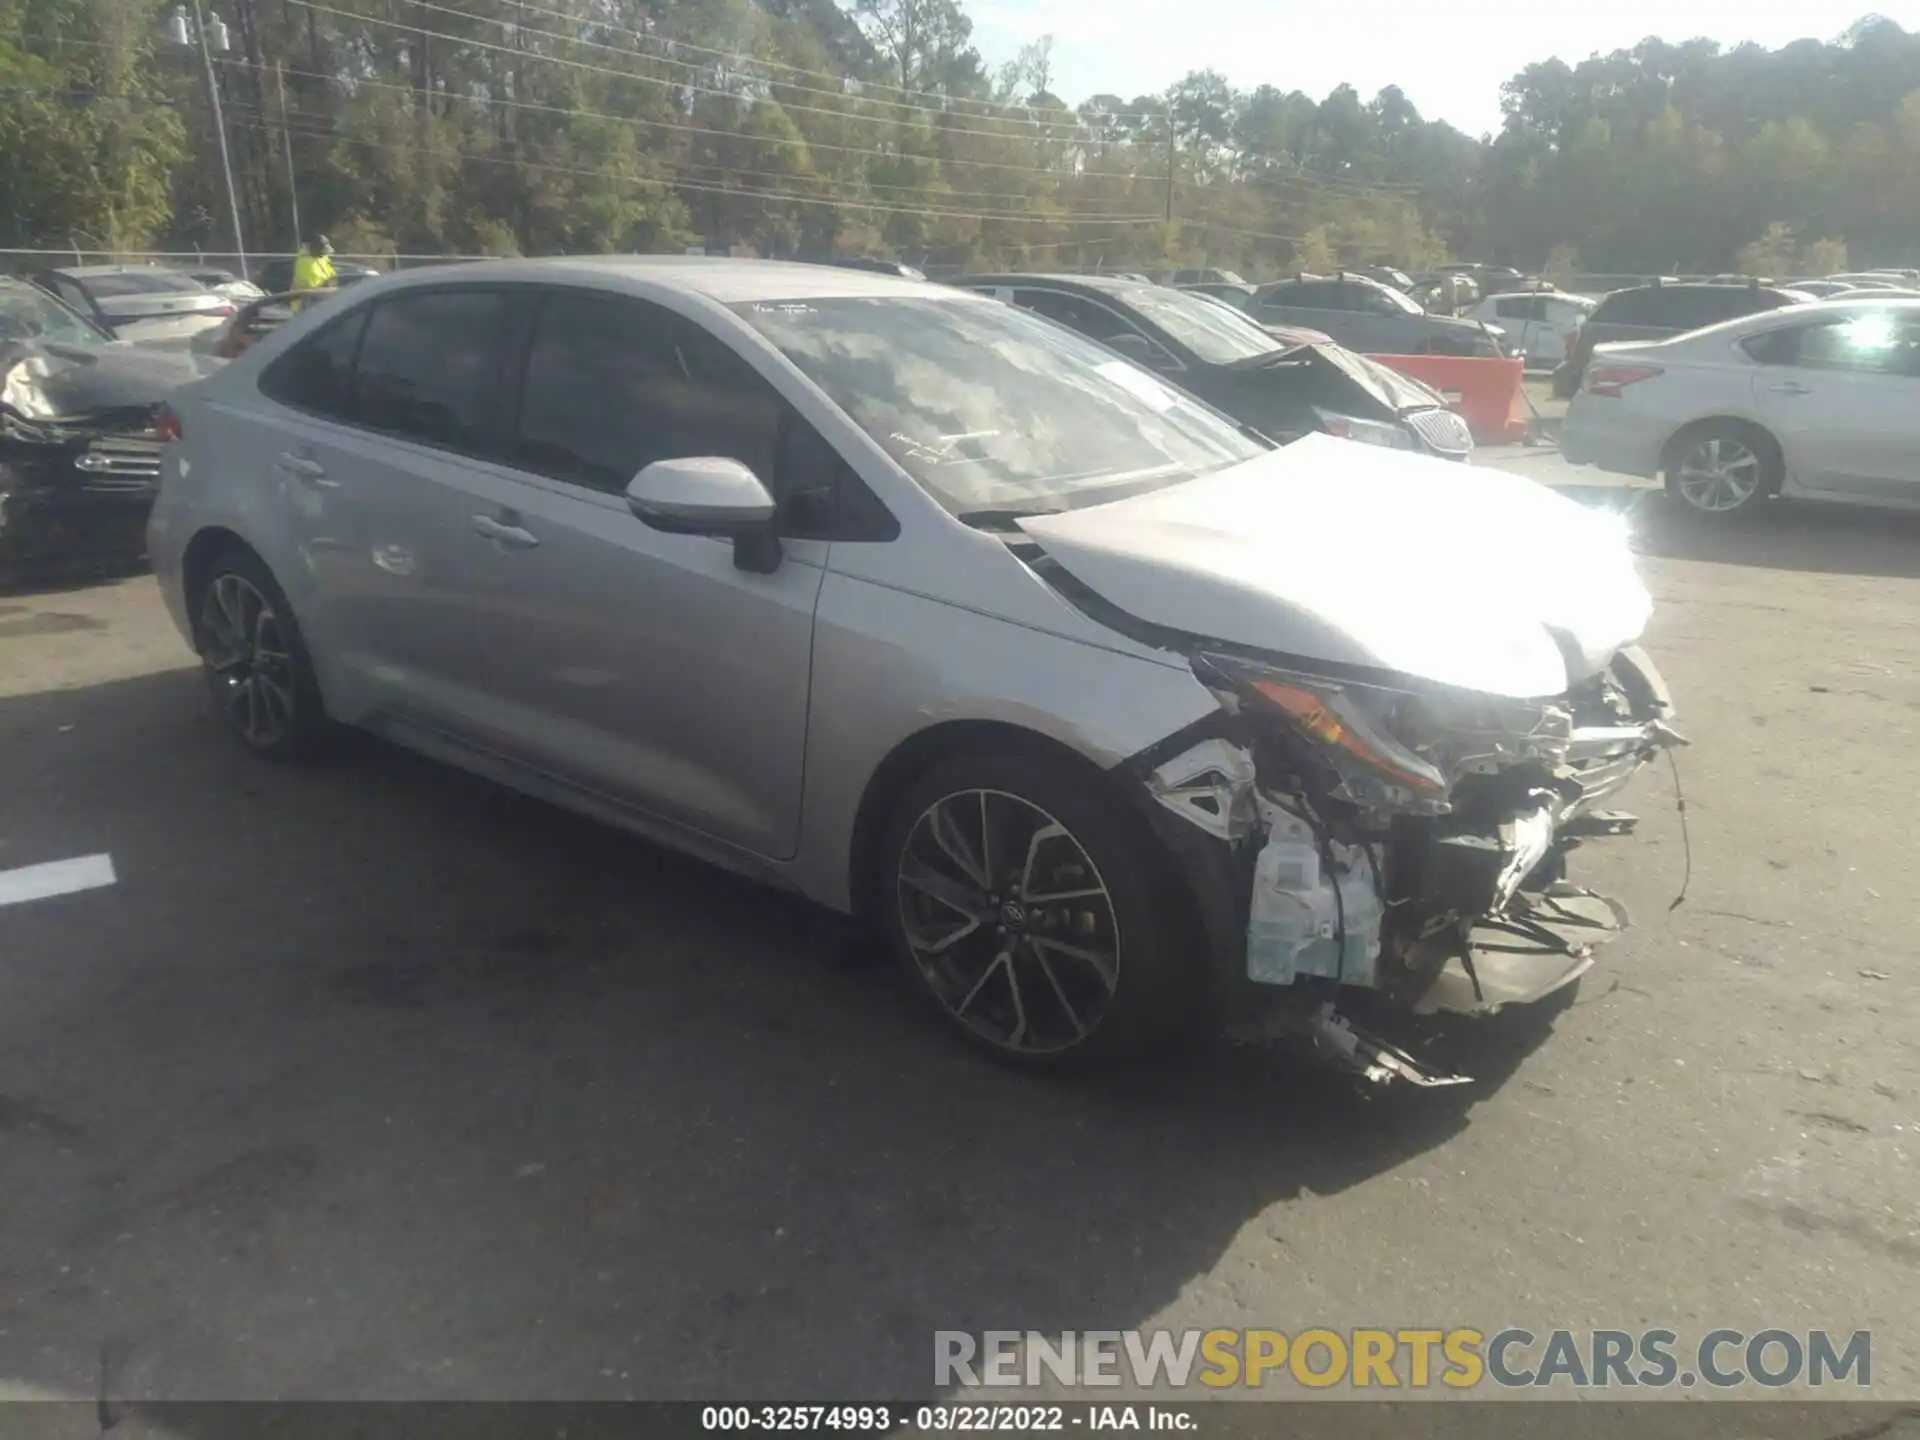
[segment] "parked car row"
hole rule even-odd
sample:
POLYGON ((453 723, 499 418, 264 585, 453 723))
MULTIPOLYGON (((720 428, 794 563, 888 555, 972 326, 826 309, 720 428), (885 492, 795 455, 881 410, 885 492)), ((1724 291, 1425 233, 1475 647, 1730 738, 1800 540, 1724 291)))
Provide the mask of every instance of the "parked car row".
POLYGON ((1516 475, 1444 462, 1377 366, 1336 347, 1285 347, 1219 301, 1137 282, 1006 274, 946 286, 838 267, 684 257, 599 257, 410 272, 311 306, 172 398, 149 546, 163 596, 235 738, 265 758, 310 755, 337 724, 354 725, 869 920, 934 1010, 961 1036, 1016 1064, 1109 1060, 1204 1026, 1284 1037, 1371 1080, 1442 1084, 1462 1079, 1352 1016, 1489 1011, 1565 990, 1624 921, 1618 906, 1567 881, 1565 856, 1584 835, 1625 826, 1597 809, 1676 736, 1667 689, 1636 643, 1651 608, 1619 526, 1516 475), (1338 442, 1336 419, 1379 430, 1376 445, 1338 442))
POLYGON ((1288 343, 1237 312, 1193 293, 1104 277, 1033 274, 968 276, 952 283, 958 288, 986 293, 1041 315, 1124 356, 1281 444, 1315 431, 1464 461, 1474 447, 1465 425, 1431 389, 1332 344, 1288 343))

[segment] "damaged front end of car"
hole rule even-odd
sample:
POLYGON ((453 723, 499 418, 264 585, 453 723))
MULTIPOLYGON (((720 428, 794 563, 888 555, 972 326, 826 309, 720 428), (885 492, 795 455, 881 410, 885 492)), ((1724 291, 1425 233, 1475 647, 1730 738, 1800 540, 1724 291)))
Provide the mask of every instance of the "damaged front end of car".
POLYGON ((1221 702, 1218 714, 1136 758, 1134 769, 1162 835, 1184 864, 1228 973, 1229 1024, 1238 1034, 1287 1039, 1372 1081, 1446 1085, 1469 1078, 1438 1069, 1357 1022, 1352 1011, 1372 1015, 1483 1014, 1541 999, 1576 981, 1593 963, 1593 950, 1627 924, 1621 906, 1568 880, 1567 855, 1588 837, 1631 830, 1633 818, 1603 808, 1640 767, 1683 738, 1672 728, 1672 702, 1652 662, 1634 646, 1561 696, 1539 701, 1513 699, 1415 680, 1330 673, 1220 646, 1198 645, 1189 655, 1195 672, 1221 702))
POLYGON ((130 400, 122 386, 95 385, 98 395, 88 395, 65 374, 66 364, 49 366, 39 353, 0 355, 0 571, 0 584, 94 569, 132 565, 144 554, 146 526, 158 485, 163 444, 157 385, 152 400, 130 400), (92 398, 103 403, 71 405, 92 398))

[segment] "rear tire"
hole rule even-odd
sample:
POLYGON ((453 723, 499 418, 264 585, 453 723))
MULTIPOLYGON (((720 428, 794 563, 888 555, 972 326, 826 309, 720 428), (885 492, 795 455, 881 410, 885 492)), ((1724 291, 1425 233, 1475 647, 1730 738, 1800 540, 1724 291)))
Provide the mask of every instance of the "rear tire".
POLYGON ((1778 490, 1785 470, 1777 444, 1761 429, 1734 421, 1710 421, 1684 430, 1669 444, 1662 463, 1667 492, 1691 514, 1717 519, 1754 511, 1778 490))
POLYGON ((253 753, 275 760, 305 760, 322 751, 330 729, 308 653, 287 599, 265 564, 252 551, 235 548, 213 560, 190 603, 195 639, 215 707, 229 731, 253 753))
POLYGON ((1171 871, 1144 824, 1104 792, 1102 777, 1067 760, 1030 752, 971 753, 940 762, 911 785, 896 806, 885 838, 876 899, 889 941, 914 985, 965 1038, 1006 1063, 1043 1068, 1100 1064, 1140 1056, 1193 1033, 1208 991, 1204 948, 1188 908, 1171 889, 1171 871))

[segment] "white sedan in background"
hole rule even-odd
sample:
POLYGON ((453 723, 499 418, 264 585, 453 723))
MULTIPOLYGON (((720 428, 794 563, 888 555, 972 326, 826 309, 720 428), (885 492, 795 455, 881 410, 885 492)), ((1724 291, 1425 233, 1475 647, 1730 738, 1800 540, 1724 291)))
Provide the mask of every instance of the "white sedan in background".
POLYGON ((1598 304, 1588 297, 1545 290, 1497 294, 1481 300, 1472 312, 1475 319, 1505 331, 1508 353, 1523 358, 1526 369, 1554 369, 1567 358, 1574 337, 1598 304))
POLYGON ((1863 295, 1776 309, 1660 341, 1599 344, 1562 427, 1561 451, 1569 462, 1644 477, 1664 476, 1669 493, 1697 513, 1720 516, 1754 509, 1771 496, 1920 509, 1920 300, 1871 298, 1863 295))

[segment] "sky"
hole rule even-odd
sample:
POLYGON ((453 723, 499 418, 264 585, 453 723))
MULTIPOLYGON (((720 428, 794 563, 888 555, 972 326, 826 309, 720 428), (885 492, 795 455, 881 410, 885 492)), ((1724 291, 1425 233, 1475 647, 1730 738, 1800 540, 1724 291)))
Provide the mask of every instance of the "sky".
POLYGON ((1456 9, 1426 0, 1343 0, 1336 6, 1303 6, 1207 0, 965 0, 976 46, 993 67, 1014 57, 1022 46, 1050 32, 1055 39, 1053 91, 1071 105, 1101 91, 1128 97, 1161 91, 1191 70, 1215 68, 1239 89, 1267 83, 1320 98, 1344 81, 1369 98, 1386 85, 1398 84, 1425 118, 1446 120, 1473 136, 1500 128, 1499 86, 1529 63, 1557 55, 1573 64, 1593 53, 1631 47, 1652 34, 1674 42, 1703 34, 1729 47, 1749 39, 1774 49, 1803 36, 1832 40, 1863 13, 1882 13, 1910 30, 1920 29, 1920 0, 1855 0, 1855 4, 1769 4, 1743 0, 1486 0, 1456 9))

